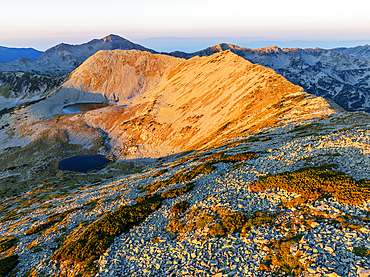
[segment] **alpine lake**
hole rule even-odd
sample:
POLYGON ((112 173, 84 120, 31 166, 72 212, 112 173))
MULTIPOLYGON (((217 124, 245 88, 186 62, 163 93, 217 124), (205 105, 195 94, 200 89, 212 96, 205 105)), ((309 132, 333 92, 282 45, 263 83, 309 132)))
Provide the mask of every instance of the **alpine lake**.
MULTIPOLYGON (((67 158, 59 162, 58 169, 61 170, 67 170, 77 172, 87 172, 93 170, 98 170, 102 169, 108 165, 112 161, 101 155, 78 155, 80 156, 75 156, 67 158)), ((109 106, 112 104, 102 103, 76 103, 63 107, 63 113, 68 114, 77 113, 81 113, 102 108, 109 106)))

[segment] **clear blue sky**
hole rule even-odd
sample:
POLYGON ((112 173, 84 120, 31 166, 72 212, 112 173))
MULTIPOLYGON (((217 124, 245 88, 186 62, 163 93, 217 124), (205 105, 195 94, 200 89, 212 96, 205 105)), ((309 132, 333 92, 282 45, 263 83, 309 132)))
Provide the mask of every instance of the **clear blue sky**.
POLYGON ((100 38, 113 33, 132 40, 153 37, 165 37, 169 36, 184 37, 263 37, 271 39, 294 40, 370 40, 370 13, 363 0, 341 1, 317 0, 308 1, 276 0, 249 1, 243 0, 180 0, 137 0, 133 1, 119 0, 65 0, 61 1, 43 0, 0 0, 0 45, 22 47, 33 47, 44 50, 60 42, 75 43, 82 43, 94 38, 100 38))

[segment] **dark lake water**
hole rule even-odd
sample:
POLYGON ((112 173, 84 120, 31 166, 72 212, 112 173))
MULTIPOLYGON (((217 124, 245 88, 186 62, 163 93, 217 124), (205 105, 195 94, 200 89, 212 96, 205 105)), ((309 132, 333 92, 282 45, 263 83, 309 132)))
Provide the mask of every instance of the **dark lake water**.
POLYGON ((62 109, 65 114, 78 113, 84 112, 101 108, 105 107, 110 106, 110 104, 104 103, 76 103, 78 104, 74 104, 66 106, 62 109))
POLYGON ((95 169, 98 170, 103 168, 107 166, 111 161, 103 156, 104 155, 83 155, 79 156, 76 156, 68 158, 65 159, 59 162, 58 169, 61 170, 66 170, 78 172, 85 172, 90 171, 95 169))

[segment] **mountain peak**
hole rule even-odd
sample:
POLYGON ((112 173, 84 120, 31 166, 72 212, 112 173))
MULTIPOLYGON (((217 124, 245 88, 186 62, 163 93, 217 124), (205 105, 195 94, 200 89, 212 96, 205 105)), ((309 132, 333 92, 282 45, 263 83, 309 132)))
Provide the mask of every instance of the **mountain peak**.
POLYGON ((0 64, 0 71, 15 71, 30 72, 48 76, 61 76, 71 72, 84 62, 89 57, 93 55, 100 50, 113 50, 117 49, 128 50, 136 49, 142 51, 147 51, 153 53, 157 52, 134 43, 117 35, 111 34, 101 39, 95 39, 79 45, 74 45, 63 43, 61 43, 45 51, 37 60, 32 63, 28 63, 26 67, 22 61, 16 61, 9 63, 0 64))
POLYGON ((128 40, 120 36, 113 34, 109 34, 111 35, 108 35, 104 37, 101 39, 99 40, 106 42, 124 41, 128 41, 128 40))

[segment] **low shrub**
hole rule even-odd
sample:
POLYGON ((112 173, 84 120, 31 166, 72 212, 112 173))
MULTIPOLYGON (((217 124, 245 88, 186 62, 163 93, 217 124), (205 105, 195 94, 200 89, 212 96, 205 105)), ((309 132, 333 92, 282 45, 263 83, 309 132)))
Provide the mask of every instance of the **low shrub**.
POLYGON ((189 182, 201 174, 210 174, 217 168, 213 165, 220 162, 229 163, 235 163, 259 157, 253 152, 248 152, 244 153, 240 153, 232 155, 216 154, 211 155, 200 160, 204 161, 208 161, 198 165, 189 170, 183 170, 176 173, 169 178, 160 181, 156 181, 142 187, 141 188, 142 191, 147 191, 152 193, 161 188, 167 187, 172 184, 177 184, 185 182, 189 182))
POLYGON ((49 216, 48 221, 44 223, 32 227, 23 234, 26 235, 31 235, 40 232, 49 228, 58 222, 59 222, 64 219, 67 215, 77 210, 78 210, 78 208, 74 208, 61 213, 59 213, 49 216))
POLYGON ((0 253, 6 251, 11 248, 18 243, 18 238, 13 236, 8 236, 6 237, 2 237, 4 238, 0 239, 0 253))
POLYGON ((13 255, 0 259, 0 276, 6 276, 16 267, 19 262, 18 259, 18 255, 13 255))
POLYGON ((98 256, 105 252, 105 251, 113 241, 115 237, 127 231, 135 225, 137 225, 143 221, 152 212, 159 208, 163 200, 155 194, 150 198, 131 206, 123 206, 119 208, 113 213, 109 213, 102 218, 89 225, 77 240, 70 241, 53 254, 52 259, 55 260, 69 260, 77 262, 82 262, 90 258, 98 256))
POLYGON ((344 132, 352 129, 355 127, 348 127, 350 128, 345 128, 333 131, 333 133, 335 133, 344 132))
POLYGON ((176 233, 180 232, 184 227, 184 226, 181 220, 178 215, 174 215, 176 216, 173 216, 167 226, 166 225, 166 230, 171 232, 176 233))
MULTIPOLYGON (((160 196, 164 199, 170 199, 175 198, 184 194, 193 189, 194 185, 194 183, 192 182, 190 183, 189 183, 183 187, 171 189, 165 191, 160 194, 160 196)), ((145 200, 149 199, 153 197, 153 194, 148 193, 138 198, 137 197, 136 202, 139 203, 145 200)))
POLYGON ((206 236, 209 235, 213 237, 220 237, 232 233, 239 232, 243 234, 251 229, 252 226, 258 227, 267 224, 272 224, 278 217, 281 213, 269 214, 261 212, 257 212, 249 216, 247 214, 238 212, 232 212, 219 207, 215 213, 209 214, 205 212, 201 212, 196 209, 184 215, 175 214, 171 220, 167 229, 168 230, 178 234, 180 239, 186 232, 198 230, 208 227, 208 232, 203 234, 206 236), (181 228, 175 228, 172 226, 180 226, 181 223, 181 228))
POLYGON ((199 159, 200 162, 208 161, 212 161, 216 159, 220 158, 224 155, 221 153, 218 153, 210 155, 206 157, 204 157, 199 159))
POLYGON ((227 230, 223 227, 221 223, 217 222, 209 227, 209 234, 213 237, 221 237, 226 235, 227 230))
POLYGON ((268 214, 261 212, 256 212, 249 218, 246 221, 243 227, 243 230, 246 231, 250 230, 252 226, 257 227, 263 226, 263 225, 272 223, 275 219, 277 216, 277 214, 268 214))
POLYGON ((93 260, 97 259, 99 255, 103 254, 113 241, 115 237, 129 231, 132 227, 137 225, 144 221, 150 214, 159 208, 164 200, 182 195, 190 190, 195 186, 192 182, 183 187, 164 192, 160 194, 148 194, 137 199, 137 203, 131 206, 121 206, 114 212, 106 214, 105 216, 89 225, 79 237, 67 239, 60 248, 51 257, 52 260, 69 260, 74 262, 83 263, 89 260, 93 260))
POLYGON ((184 212, 188 209, 189 205, 189 203, 188 202, 184 200, 185 201, 181 201, 174 204, 171 208, 171 212, 175 214, 179 214, 184 212))
POLYGON ((200 216, 196 221, 197 230, 198 229, 200 229, 206 227, 209 223, 213 222, 215 218, 211 217, 213 216, 205 215, 200 216))
POLYGON ((240 153, 232 155, 225 155, 220 159, 216 162, 233 163, 248 160, 253 158, 257 158, 259 156, 252 152, 247 152, 243 153, 240 153))
POLYGON ((370 249, 369 251, 366 247, 362 246, 358 246, 360 247, 354 247, 353 252, 355 255, 363 257, 368 256, 370 256, 370 249))
POLYGON ((152 175, 152 177, 158 177, 162 175, 168 171, 168 169, 164 169, 160 170, 152 175))
POLYGON ((52 225, 48 220, 47 222, 34 226, 27 230, 24 234, 25 235, 30 235, 35 234, 42 231, 47 229, 51 227, 52 225))
POLYGON ((175 198, 184 194, 193 189, 195 184, 192 182, 190 183, 189 183, 185 186, 180 188, 172 189, 167 190, 161 193, 161 197, 164 199, 168 199, 175 198))
POLYGON ((259 138, 255 137, 249 137, 249 138, 238 141, 240 143, 257 142, 258 140, 259 142, 259 138))
POLYGON ((222 218, 221 221, 221 225, 227 230, 232 233, 233 233, 237 230, 239 230, 244 226, 247 221, 247 217, 245 214, 241 213, 232 213, 231 215, 227 215, 222 218))

